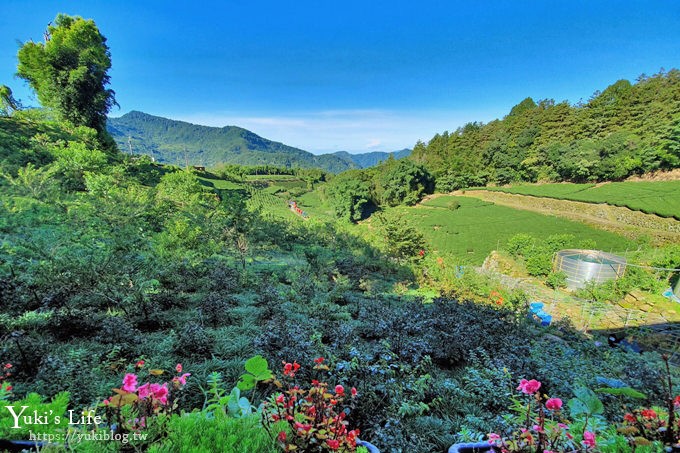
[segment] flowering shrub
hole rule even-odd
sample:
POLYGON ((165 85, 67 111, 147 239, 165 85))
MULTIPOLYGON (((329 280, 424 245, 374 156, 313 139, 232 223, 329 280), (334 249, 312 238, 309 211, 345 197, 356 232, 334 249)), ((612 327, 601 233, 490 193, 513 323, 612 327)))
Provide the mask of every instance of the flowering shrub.
POLYGON ((675 452, 680 446, 680 395, 674 395, 672 378, 668 356, 662 356, 666 369, 665 383, 667 395, 666 400, 666 407, 638 408, 624 415, 622 424, 618 429, 619 433, 625 435, 633 449, 640 446, 646 446, 653 442, 662 442, 668 445, 672 445, 675 452))
POLYGON ((504 437, 496 433, 488 434, 489 443, 502 453, 537 452, 549 453, 558 452, 594 452, 597 445, 596 435, 587 429, 589 424, 584 422, 582 435, 583 441, 579 444, 574 440, 574 436, 570 431, 569 421, 565 419, 562 413, 563 401, 559 398, 550 398, 539 392, 541 385, 540 381, 522 379, 517 389, 526 397, 526 405, 519 399, 513 408, 518 415, 517 420, 522 422, 519 429, 514 430, 510 436, 504 437))
MULTIPOLYGON (((134 373, 128 373, 124 376, 121 387, 113 389, 116 394, 104 400, 102 404, 105 408, 105 416, 109 425, 116 425, 117 432, 124 432, 139 431, 147 426, 150 417, 157 417, 161 415, 168 415, 176 411, 178 407, 176 395, 185 385, 190 373, 182 373, 183 369, 181 364, 177 364, 175 370, 177 374, 169 382, 159 383, 146 382, 139 386, 138 375, 134 373)), ((162 376, 166 371, 153 369, 148 371, 150 376, 162 376)), ((138 361, 135 366, 141 371, 144 365, 144 361, 138 361)))
MULTIPOLYGON (((265 426, 269 432, 273 423, 280 421, 288 422, 292 435, 280 430, 276 437, 279 445, 283 451, 324 452, 330 451, 345 452, 355 452, 357 445, 358 429, 349 430, 346 418, 348 412, 340 409, 348 395, 353 402, 358 393, 354 387, 348 393, 342 385, 337 385, 331 390, 327 383, 317 380, 311 380, 311 387, 307 390, 295 384, 295 377, 301 365, 294 363, 284 363, 283 372, 284 378, 289 381, 288 390, 274 395, 265 404, 263 416, 265 426)), ((327 371, 328 367, 324 363, 324 358, 316 358, 314 369, 318 371, 327 371)))

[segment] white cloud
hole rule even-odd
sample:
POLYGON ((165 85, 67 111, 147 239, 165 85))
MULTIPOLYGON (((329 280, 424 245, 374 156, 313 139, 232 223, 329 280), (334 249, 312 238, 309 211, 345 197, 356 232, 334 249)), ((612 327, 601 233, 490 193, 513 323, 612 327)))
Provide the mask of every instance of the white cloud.
POLYGON ((426 112, 348 109, 297 113, 277 116, 263 115, 243 116, 234 112, 210 113, 198 113, 170 117, 197 124, 220 127, 231 125, 242 127, 268 139, 280 142, 318 154, 343 150, 352 152, 383 151, 391 151, 414 146, 418 140, 427 141, 435 134, 447 130, 451 131, 469 121, 488 119, 479 112, 431 111, 426 112))

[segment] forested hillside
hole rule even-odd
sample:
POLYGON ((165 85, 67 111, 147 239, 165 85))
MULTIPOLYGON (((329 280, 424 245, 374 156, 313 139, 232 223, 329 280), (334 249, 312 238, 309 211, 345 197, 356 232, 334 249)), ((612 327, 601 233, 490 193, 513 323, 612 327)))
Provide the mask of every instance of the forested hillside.
POLYGON ((366 168, 375 166, 391 157, 395 159, 401 159, 407 157, 411 154, 411 150, 407 148, 398 151, 388 152, 375 151, 375 152, 352 154, 345 151, 339 151, 331 154, 353 162, 360 168, 366 168))
POLYGON ((446 191, 463 187, 484 185, 488 183, 505 184, 512 182, 561 181, 583 182, 592 181, 620 180, 631 175, 680 167, 680 71, 675 69, 650 76, 641 75, 634 85, 626 80, 619 80, 602 91, 594 94, 588 101, 575 104, 547 99, 536 102, 528 97, 514 107, 503 119, 484 124, 477 122, 467 124, 450 133, 437 134, 427 143, 417 142, 411 157, 415 162, 421 163, 437 177, 437 188, 446 191))
POLYGON ((131 149, 133 154, 147 154, 154 157, 158 162, 183 165, 187 162, 191 165, 213 166, 222 163, 246 165, 270 165, 286 167, 319 168, 334 173, 358 167, 350 161, 331 155, 316 156, 309 152, 280 143, 268 140, 240 127, 228 126, 221 128, 197 125, 185 122, 172 120, 135 111, 118 118, 109 118, 107 124, 108 130, 116 141, 120 149, 127 152, 131 149))

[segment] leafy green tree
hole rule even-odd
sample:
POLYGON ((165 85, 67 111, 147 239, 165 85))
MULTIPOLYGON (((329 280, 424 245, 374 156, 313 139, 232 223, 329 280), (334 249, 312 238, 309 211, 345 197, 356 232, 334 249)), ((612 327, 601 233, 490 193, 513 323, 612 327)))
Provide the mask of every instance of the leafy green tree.
POLYGON ((386 243, 388 253, 398 258, 403 259, 414 258, 418 256, 419 252, 425 248, 425 239, 421 232, 413 226, 399 213, 393 212, 389 214, 381 214, 378 218, 382 226, 386 243))
POLYGON ((432 193, 434 186, 434 181, 432 177, 425 168, 408 160, 405 159, 397 161, 388 161, 386 165, 381 167, 386 170, 379 179, 378 183, 381 187, 381 203, 393 206, 401 204, 412 205, 416 204, 426 193, 432 193))
POLYGON ((371 199, 369 187, 365 182, 359 180, 347 178, 337 179, 328 187, 327 192, 332 200, 336 216, 349 222, 355 222, 360 220, 366 216, 371 203, 371 199))
POLYGON ((116 104, 113 90, 107 88, 110 79, 108 72, 111 66, 110 52, 105 39, 93 21, 74 16, 58 14, 53 25, 48 26, 44 43, 27 42, 18 50, 18 76, 26 80, 35 91, 41 104, 54 109, 64 119, 77 126, 88 126, 98 131, 102 139, 106 139, 108 135, 105 128, 107 112, 116 104))

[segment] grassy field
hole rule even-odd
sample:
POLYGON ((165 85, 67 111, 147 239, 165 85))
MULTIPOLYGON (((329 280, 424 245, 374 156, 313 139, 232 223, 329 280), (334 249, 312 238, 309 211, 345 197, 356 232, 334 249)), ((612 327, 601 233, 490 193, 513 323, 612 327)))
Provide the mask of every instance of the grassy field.
POLYGON ((599 249, 617 252, 625 251, 632 244, 626 239, 614 234, 561 218, 500 206, 477 199, 464 197, 443 196, 428 201, 417 207, 398 207, 411 222, 422 231, 430 245, 441 254, 453 257, 462 263, 481 264, 489 252, 503 246, 514 234, 525 233, 540 237, 565 233, 572 234, 579 240, 594 240, 599 249), (459 208, 453 210, 448 207, 453 202, 459 203, 459 208))
POLYGON ((642 182, 619 182, 609 183, 597 186, 593 184, 573 184, 569 183, 536 185, 523 185, 512 187, 486 188, 482 190, 498 191, 517 194, 596 203, 606 203, 611 205, 627 207, 631 209, 666 217, 673 217, 680 220, 680 181, 644 181, 642 182))
MULTIPOLYGON (((503 246, 509 238, 518 233, 528 233, 538 237, 566 233, 572 234, 579 240, 594 240, 597 247, 607 251, 622 252, 633 246, 631 242, 620 236, 579 223, 556 217, 506 207, 468 197, 441 196, 427 201, 416 207, 403 207, 391 208, 401 211, 424 235, 431 248, 442 255, 450 257, 463 264, 481 264, 490 251, 503 246), (460 206, 454 210, 450 209, 455 202, 460 206)), ((317 191, 312 191, 302 196, 298 201, 313 217, 333 219, 332 207, 322 202, 317 191)), ((368 220, 349 229, 371 240, 380 239, 368 220)))

